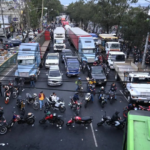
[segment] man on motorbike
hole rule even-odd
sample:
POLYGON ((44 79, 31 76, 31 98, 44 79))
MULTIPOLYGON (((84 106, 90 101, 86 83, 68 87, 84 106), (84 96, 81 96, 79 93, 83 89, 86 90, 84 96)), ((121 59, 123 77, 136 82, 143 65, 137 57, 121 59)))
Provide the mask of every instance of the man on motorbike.
POLYGON ((4 116, 2 115, 4 114, 3 107, 0 106, 0 121, 2 122, 6 122, 6 120, 4 116))
POLYGON ((110 92, 114 92, 115 96, 115 101, 117 99, 116 96, 116 92, 117 88, 115 83, 113 82, 111 85, 109 93, 110 92))
POLYGON ((111 121, 115 123, 115 126, 119 126, 120 124, 119 120, 122 119, 118 116, 119 112, 117 110, 114 115, 113 113, 112 119, 111 117, 111 121))
POLYGON ((75 92, 75 93, 72 99, 75 104, 77 100, 79 100, 78 92, 75 92))
POLYGON ((5 91, 4 92, 4 97, 5 97, 7 92, 9 92, 9 86, 8 85, 4 85, 3 87, 5 91))
POLYGON ((11 94, 13 93, 13 87, 14 85, 12 79, 11 81, 10 79, 8 84, 11 94))
POLYGON ((54 91, 53 94, 49 97, 51 97, 51 101, 55 104, 53 105, 57 107, 58 105, 57 104, 58 98, 56 94, 55 93, 54 91))
POLYGON ((82 61, 82 70, 86 71, 87 67, 87 62, 86 61, 82 61))
POLYGON ((76 91, 78 91, 80 86, 82 85, 82 83, 81 78, 77 78, 79 79, 74 83, 77 85, 76 91))
POLYGON ((99 91, 99 99, 101 99, 102 95, 102 93, 105 94, 105 90, 103 86, 102 86, 99 91))
POLYGON ((89 87, 89 91, 91 94, 91 100, 93 103, 94 99, 94 92, 95 92, 93 87, 91 86, 89 87))

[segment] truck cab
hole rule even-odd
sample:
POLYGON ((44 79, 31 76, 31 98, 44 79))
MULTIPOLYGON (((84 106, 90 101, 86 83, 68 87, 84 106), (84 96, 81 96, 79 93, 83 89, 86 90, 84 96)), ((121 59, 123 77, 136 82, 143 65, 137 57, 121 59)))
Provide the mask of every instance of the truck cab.
POLYGON ((54 31, 54 51, 61 51, 66 48, 65 41, 65 31, 63 27, 57 27, 54 31))
POLYGON ((150 73, 146 72, 132 72, 134 73, 129 73, 126 79, 127 85, 126 83, 126 88, 127 90, 125 94, 127 94, 127 97, 129 101, 133 102, 150 103, 150 73))
POLYGON ((112 51, 114 52, 110 51, 108 55, 107 61, 108 65, 110 68, 110 69, 114 69, 114 64, 113 66, 114 62, 121 63, 125 63, 125 57, 126 57, 124 53, 122 52, 118 52, 112 51))
POLYGON ((16 71, 15 72, 15 78, 23 77, 25 80, 29 80, 31 75, 35 76, 35 79, 36 81, 40 72, 39 69, 41 63, 40 52, 40 47, 38 43, 22 43, 19 48, 18 57, 17 55, 18 66, 16 71))
POLYGON ((105 49, 107 55, 110 51, 120 51, 120 43, 118 42, 106 42, 105 45, 105 49))
POLYGON ((78 51, 78 55, 80 62, 85 61, 88 63, 92 63, 96 61, 97 59, 96 55, 95 54, 95 50, 96 50, 93 38, 91 37, 79 37, 78 48, 79 48, 78 51))

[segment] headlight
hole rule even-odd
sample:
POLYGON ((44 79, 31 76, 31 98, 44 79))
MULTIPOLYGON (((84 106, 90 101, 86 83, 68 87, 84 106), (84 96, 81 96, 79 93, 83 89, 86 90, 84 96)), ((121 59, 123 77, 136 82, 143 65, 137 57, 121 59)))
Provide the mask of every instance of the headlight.
POLYGON ((104 79, 104 81, 107 81, 107 79, 104 79))

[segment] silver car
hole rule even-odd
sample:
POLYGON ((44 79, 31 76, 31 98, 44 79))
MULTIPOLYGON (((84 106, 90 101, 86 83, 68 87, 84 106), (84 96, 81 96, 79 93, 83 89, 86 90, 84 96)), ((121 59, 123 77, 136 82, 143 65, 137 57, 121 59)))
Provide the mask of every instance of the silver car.
POLYGON ((47 75, 48 77, 48 85, 51 86, 57 86, 62 85, 62 75, 64 74, 61 73, 58 65, 51 65, 49 69, 49 71, 47 75))

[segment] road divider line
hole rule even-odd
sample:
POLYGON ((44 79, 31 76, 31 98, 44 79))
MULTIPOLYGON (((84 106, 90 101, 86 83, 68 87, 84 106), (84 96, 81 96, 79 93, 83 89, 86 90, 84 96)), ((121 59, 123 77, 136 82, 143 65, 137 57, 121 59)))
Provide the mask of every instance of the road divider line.
POLYGON ((96 147, 98 147, 97 141, 96 138, 93 127, 92 123, 90 124, 93 136, 94 142, 96 147))
POLYGON ((130 102, 128 100, 123 93, 121 89, 120 92, 122 95, 123 95, 127 102, 130 102))

